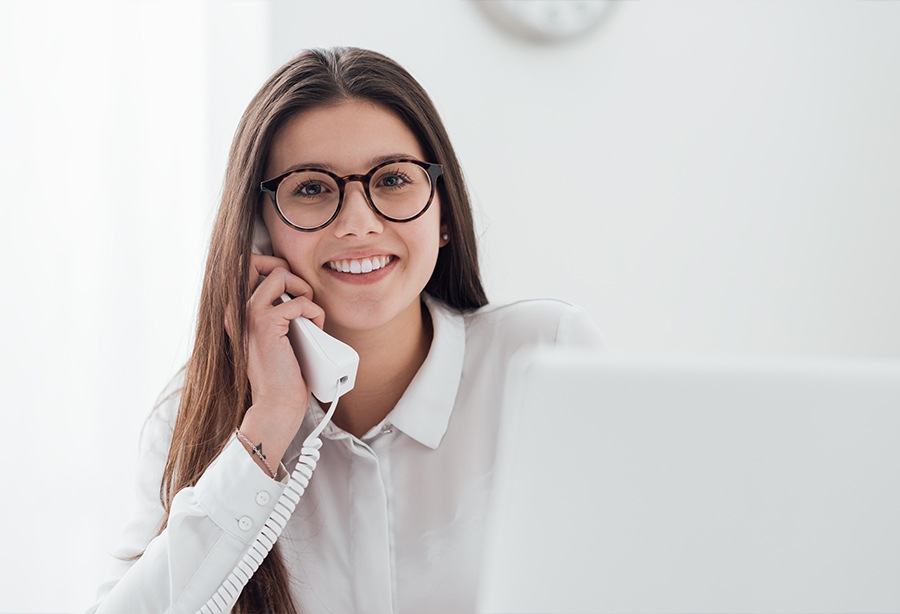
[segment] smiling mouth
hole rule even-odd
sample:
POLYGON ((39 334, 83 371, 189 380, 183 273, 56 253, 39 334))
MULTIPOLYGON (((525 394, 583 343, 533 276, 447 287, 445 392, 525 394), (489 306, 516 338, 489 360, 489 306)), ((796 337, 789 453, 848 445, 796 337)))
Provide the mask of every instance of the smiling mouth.
POLYGON ((365 273, 361 271, 357 273, 340 271, 332 268, 327 262, 322 267, 330 275, 341 281, 352 283, 366 283, 378 281, 388 275, 392 271, 399 259, 398 257, 391 255, 386 265, 365 273))
MULTIPOLYGON (((367 275, 389 267, 398 257, 392 254, 386 254, 385 256, 378 259, 379 266, 366 271, 360 260, 355 261, 349 260, 330 261, 323 264, 322 267, 330 271, 355 275, 367 275), (348 263, 345 271, 344 267, 336 266, 339 263, 348 263)), ((370 259, 366 259, 371 263, 367 266, 372 266, 376 260, 370 259)))

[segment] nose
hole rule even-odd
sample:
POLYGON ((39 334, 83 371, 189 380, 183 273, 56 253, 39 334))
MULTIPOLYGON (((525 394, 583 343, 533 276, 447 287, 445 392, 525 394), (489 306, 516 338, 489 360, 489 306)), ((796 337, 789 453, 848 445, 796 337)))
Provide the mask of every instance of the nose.
POLYGON ((346 184, 341 209, 338 216, 333 223, 335 236, 341 237, 347 234, 354 234, 361 237, 371 232, 380 233, 383 229, 383 223, 380 217, 371 207, 366 197, 362 181, 351 181, 346 184))

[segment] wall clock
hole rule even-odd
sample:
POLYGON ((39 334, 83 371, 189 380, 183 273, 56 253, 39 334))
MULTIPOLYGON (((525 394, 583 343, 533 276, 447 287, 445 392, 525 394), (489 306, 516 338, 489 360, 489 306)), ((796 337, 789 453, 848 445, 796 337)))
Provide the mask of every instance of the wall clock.
POLYGON ((477 3, 493 22, 513 34, 534 41, 555 42, 577 38, 594 29, 611 9, 614 0, 478 0, 477 3))

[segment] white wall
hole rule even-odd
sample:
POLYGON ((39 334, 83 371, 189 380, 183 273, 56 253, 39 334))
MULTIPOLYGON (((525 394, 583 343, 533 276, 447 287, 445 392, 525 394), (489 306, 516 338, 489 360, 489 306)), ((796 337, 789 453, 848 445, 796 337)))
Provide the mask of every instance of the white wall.
MULTIPOLYGON (((268 19, 268 6, 239 3, 214 11, 209 3, 91 1, 87 2, 26 2, 0 5, 0 116, 4 118, 0 179, 6 190, 0 247, 7 283, 2 304, 3 348, 0 380, 6 393, 6 443, 0 449, 4 496, 0 519, 8 537, 0 555, 0 612, 82 611, 92 602, 109 551, 130 511, 139 428, 163 384, 185 360, 190 347, 210 225, 221 180, 210 175, 227 135, 211 137, 210 122, 233 123, 257 83, 235 93, 233 102, 212 101, 215 79, 224 80, 222 28, 252 27, 254 14, 268 19), (214 61, 208 52, 217 44, 221 46, 214 61)), ((244 64, 252 64, 252 44, 267 58, 262 26, 245 33, 244 64)), ((259 61, 256 78, 268 69, 268 60, 259 61)))
POLYGON ((9 406, 0 460, 8 502, 0 513, 9 538, 0 559, 0 611, 76 611, 87 606, 102 575, 100 564, 129 511, 138 429, 158 390, 188 354, 211 222, 230 141, 243 107, 270 72, 303 47, 347 44, 378 49, 402 63, 430 92, 456 146, 474 200, 486 290, 494 303, 530 296, 555 296, 586 305, 605 329, 611 349, 900 356, 900 249, 892 238, 900 224, 900 77, 900 1, 622 1, 593 36, 566 46, 542 47, 517 41, 493 27, 474 2, 194 2, 95 2, 5 3, 0 9, 0 116, 4 118, 0 180, 7 187, 0 247, 8 282, 1 308, 4 333, 2 380, 9 406))
POLYGON ((900 222, 900 35, 900 2, 852 1, 622 1, 592 37, 553 49, 524 43, 501 34, 470 1, 442 3, 440 12, 403 3, 301 3, 277 2, 276 59, 280 62, 307 45, 350 44, 378 49, 395 58, 425 85, 443 116, 465 170, 478 209, 487 291, 494 302, 529 296, 560 296, 591 308, 613 348, 735 352, 900 355, 900 251, 894 238, 900 222))

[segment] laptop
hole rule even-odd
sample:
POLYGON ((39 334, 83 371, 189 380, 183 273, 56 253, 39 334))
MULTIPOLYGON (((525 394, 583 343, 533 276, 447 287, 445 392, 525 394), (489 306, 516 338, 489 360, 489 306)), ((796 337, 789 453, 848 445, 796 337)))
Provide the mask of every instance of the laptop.
POLYGON ((580 349, 540 348, 517 353, 507 378, 478 602, 483 614, 647 612, 659 614, 693 612, 900 612, 900 361, 884 361, 616 355, 580 349))

